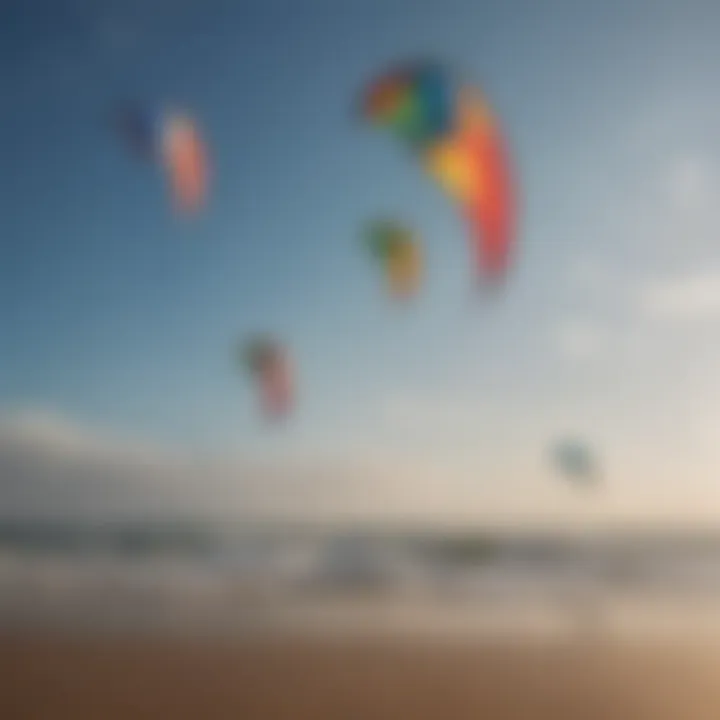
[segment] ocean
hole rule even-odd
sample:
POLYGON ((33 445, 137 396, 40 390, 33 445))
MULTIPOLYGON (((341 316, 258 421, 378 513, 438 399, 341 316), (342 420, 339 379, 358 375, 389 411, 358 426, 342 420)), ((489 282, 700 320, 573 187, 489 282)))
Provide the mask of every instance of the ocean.
POLYGON ((587 532, 574 534, 545 531, 471 530, 296 526, 281 523, 149 522, 80 523, 0 521, 0 627, 242 633, 282 630, 349 632, 380 632, 542 635, 583 631, 625 634, 695 633, 705 640, 720 632, 720 535, 685 532, 587 532))

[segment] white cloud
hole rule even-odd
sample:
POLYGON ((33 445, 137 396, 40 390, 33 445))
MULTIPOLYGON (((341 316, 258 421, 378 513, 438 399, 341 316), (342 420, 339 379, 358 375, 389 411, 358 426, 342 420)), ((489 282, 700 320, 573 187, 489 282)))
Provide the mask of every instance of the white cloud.
POLYGON ((57 414, 32 408, 22 408, 11 414, 0 418, 0 447, 14 445, 19 447, 31 445, 38 441, 48 448, 58 452, 72 452, 85 446, 87 438, 79 429, 57 414))
POLYGON ((623 170, 617 176, 615 197, 607 200, 603 214, 614 218, 625 257, 639 249, 643 254, 639 261, 663 259, 677 260, 715 246, 720 228, 720 158, 712 129, 715 125, 707 120, 717 115, 717 103, 711 98, 691 92, 686 95, 662 79, 654 89, 645 88, 643 101, 627 114, 629 123, 615 150, 607 149, 607 161, 615 154, 614 162, 623 170))
MULTIPOLYGON (((284 510, 283 499, 296 500, 296 489, 302 487, 308 469, 296 462, 293 475, 278 464, 257 458, 227 459, 208 459, 143 443, 123 441, 108 434, 103 435, 85 430, 55 414, 34 410, 9 413, 0 422, 0 504, 3 514, 104 515, 143 513, 243 512, 284 510)), ((326 479, 324 473, 317 473, 320 484, 326 479)), ((312 493, 304 486, 305 493, 312 498, 312 493)))
POLYGON ((553 330, 553 345, 562 356, 573 359, 585 359, 596 355, 603 350, 608 340, 607 332, 595 323, 589 320, 574 319, 563 322, 553 330))
POLYGON ((690 215, 714 209, 720 196, 718 189, 718 182, 712 164, 699 157, 690 155, 679 159, 670 167, 666 181, 665 193, 672 209, 690 215))
POLYGON ((708 270, 701 272, 650 280, 642 284, 638 292, 638 303, 641 314, 654 319, 688 320, 692 319, 715 318, 720 314, 720 271, 708 270))
POLYGON ((636 193, 635 232, 643 238, 643 246, 664 252, 672 248, 675 259, 687 255, 697 257, 696 253, 715 246, 720 232, 720 172, 712 157, 699 153, 679 154, 655 173, 650 169, 648 175, 650 179, 646 191, 636 193))
POLYGON ((272 456, 251 455, 202 457, 185 451, 129 441, 88 431, 52 412, 22 410, 0 416, 0 516, 105 517, 142 515, 159 516, 275 517, 318 518, 404 516, 450 512, 457 503, 441 467, 419 466, 416 457, 388 451, 383 446, 275 452, 272 456))

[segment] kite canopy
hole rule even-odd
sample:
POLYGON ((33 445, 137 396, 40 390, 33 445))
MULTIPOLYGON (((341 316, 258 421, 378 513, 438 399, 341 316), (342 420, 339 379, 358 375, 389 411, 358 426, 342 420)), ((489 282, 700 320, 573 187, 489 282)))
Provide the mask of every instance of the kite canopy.
POLYGON ((176 208, 182 212, 194 212, 200 209, 205 200, 207 181, 207 152, 197 127, 191 118, 183 115, 174 114, 167 117, 163 130, 163 156, 171 187, 176 208))
POLYGON ((240 348, 240 359, 242 364, 251 374, 255 381, 265 413, 268 417, 277 418, 284 416, 290 411, 294 400, 294 380, 288 355, 284 348, 267 336, 258 336, 244 343, 240 348))
POLYGON ((506 148, 499 125, 480 91, 468 86, 458 85, 438 63, 420 62, 397 67, 377 77, 365 91, 362 102, 363 114, 369 121, 390 131, 415 152, 426 171, 458 205, 468 224, 474 260, 480 274, 492 279, 503 275, 507 269, 515 239, 515 196, 506 148))
POLYGON ((189 116, 173 112, 154 112, 138 106, 128 105, 119 110, 116 117, 116 126, 131 151, 142 159, 159 163, 166 173, 175 208, 182 213, 193 213, 199 210, 205 201, 208 181, 208 160, 206 147, 196 124, 189 116))
POLYGON ((439 65, 428 63, 416 63, 394 69, 377 79, 370 87, 365 96, 364 111, 367 117, 377 124, 387 126, 400 138, 415 149, 423 148, 447 135, 452 129, 453 115, 451 89, 445 74, 439 65))
POLYGON ((275 359, 279 351, 274 341, 268 337, 263 336, 259 336, 245 343, 241 349, 241 357, 246 367, 253 373, 259 373, 275 359))
POLYGON ((423 261, 420 245, 410 230, 392 220, 382 219, 369 223, 366 233, 366 241, 371 253, 380 263, 384 271, 389 291, 396 297, 406 298, 416 293, 421 285, 423 270, 423 261))

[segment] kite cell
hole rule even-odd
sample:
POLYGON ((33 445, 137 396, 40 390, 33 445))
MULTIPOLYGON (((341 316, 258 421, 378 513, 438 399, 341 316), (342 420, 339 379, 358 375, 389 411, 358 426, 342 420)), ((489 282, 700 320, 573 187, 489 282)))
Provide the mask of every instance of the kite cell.
POLYGON ((423 273, 423 259, 420 244, 413 236, 411 231, 398 223, 390 220, 376 220, 369 225, 366 232, 366 242, 373 256, 382 267, 389 292, 396 298, 406 299, 416 294, 421 285, 423 273))
POLYGON ((285 416, 292 408, 294 397, 294 383, 291 365, 287 352, 272 339, 263 336, 254 338, 245 344, 241 350, 243 364, 255 381, 263 409, 267 417, 275 419, 285 416))
POLYGON ((175 207, 181 214, 191 214, 201 209, 206 197, 208 180, 208 161, 207 150, 196 123, 188 116, 178 113, 152 113, 136 107, 126 107, 118 113, 117 127, 131 151, 141 159, 159 164, 165 171, 175 207))
POLYGON ((498 122, 481 92, 473 87, 459 84, 441 66, 434 63, 416 63, 397 67, 376 78, 365 91, 362 103, 363 114, 370 122, 387 129, 404 143, 418 157, 426 171, 458 205, 468 224, 472 253, 479 273, 489 279, 496 279, 504 275, 508 267, 515 240, 515 196, 505 142, 498 122))

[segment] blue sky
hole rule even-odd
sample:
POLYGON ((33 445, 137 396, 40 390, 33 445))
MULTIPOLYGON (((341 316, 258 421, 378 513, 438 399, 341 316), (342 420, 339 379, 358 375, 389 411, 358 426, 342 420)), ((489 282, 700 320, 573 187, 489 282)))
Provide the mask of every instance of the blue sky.
POLYGON ((508 497, 499 504, 510 513, 519 494, 548 503, 542 448, 558 434, 577 431, 599 447, 629 494, 610 497, 607 511, 646 504, 663 469, 668 508, 694 483, 694 505, 720 504, 710 481, 715 456, 720 345, 711 321, 719 312, 717 168, 720 116, 716 82, 720 53, 714 34, 720 11, 712 2, 503 2, 399 0, 256 2, 141 0, 20 0, 4 5, 0 25, 2 135, 0 307, 0 405, 9 415, 31 409, 89 429, 99 427, 152 444, 212 453, 329 454, 366 459, 391 452, 414 467, 460 478, 456 489, 429 478, 426 497, 484 504, 474 479, 500 477, 508 497), (503 295, 491 300, 475 297, 462 222, 446 199, 389 138, 362 125, 352 112, 359 88, 389 62, 428 53, 447 61, 485 89, 501 117, 513 151, 522 199, 518 261, 503 295), (190 108, 205 131, 212 153, 212 194, 206 214, 186 224, 172 216, 160 174, 132 161, 103 121, 114 102, 127 96, 190 108), (274 332, 291 346, 300 370, 299 412, 280 433, 260 423, 248 380, 233 369, 231 353, 235 339, 255 330, 274 332), (426 243, 429 262, 428 288, 412 309, 391 306, 358 242, 363 221, 378 213, 392 213, 415 225, 426 243))

